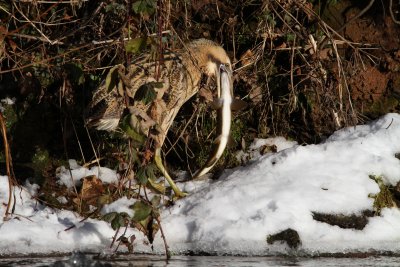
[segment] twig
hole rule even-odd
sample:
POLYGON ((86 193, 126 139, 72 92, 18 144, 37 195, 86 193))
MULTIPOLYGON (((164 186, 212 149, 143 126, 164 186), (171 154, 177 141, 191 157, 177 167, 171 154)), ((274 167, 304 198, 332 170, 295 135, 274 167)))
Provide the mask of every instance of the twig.
MULTIPOLYGON (((112 43, 116 42, 115 43, 119 42, 128 41, 133 39, 135 38, 127 37, 126 38, 120 39, 115 39, 100 41, 93 41, 91 42, 95 45, 107 44, 112 43)), ((164 30, 166 31, 162 31, 161 34, 168 34, 172 31, 168 30, 164 30)), ((150 34, 149 36, 157 36, 160 34, 156 33, 152 33, 154 34, 150 34)))
MULTIPOLYGON (((296 108, 296 100, 297 96, 295 92, 294 83, 294 74, 293 76, 294 68, 294 57, 295 51, 294 47, 296 43, 296 35, 294 35, 293 46, 292 51, 291 49, 290 67, 290 84, 292 92, 292 96, 294 99, 292 109, 290 112, 294 111, 296 108)), ((315 47, 315 53, 317 52, 315 47)))
MULTIPOLYGON (((17 184, 12 167, 12 160, 8 141, 7 137, 7 133, 5 121, 1 111, 0 112, 0 126, 3 138, 4 149, 6 161, 6 170, 8 178, 9 186, 9 192, 8 201, 5 213, 5 218, 7 218, 10 213, 10 206, 12 201, 13 193, 13 186, 17 184)), ((15 202, 14 200, 14 204, 15 206, 15 202)))
POLYGON ((19 9, 15 3, 14 4, 14 5, 17 11, 32 25, 32 27, 36 29, 44 39, 52 45, 57 44, 61 43, 60 42, 56 40, 54 41, 51 40, 38 28, 36 26, 32 21, 31 22, 27 16, 26 18, 26 15, 20 10, 19 9))
POLYGON ((53 57, 48 58, 38 61, 32 62, 23 66, 5 70, 1 70, 0 73, 1 74, 7 73, 19 70, 22 70, 28 67, 34 66, 35 65, 39 65, 50 61, 58 58, 65 57, 66 55, 84 48, 91 46, 93 44, 85 44, 85 45, 75 48, 69 50, 62 54, 57 55, 53 57))
MULTIPOLYGON (((45 42, 49 42, 50 41, 46 38, 37 36, 33 36, 24 34, 15 33, 11 33, 7 35, 12 36, 13 36, 21 38, 29 39, 33 40, 37 40, 45 42)), ((62 42, 57 42, 57 44, 65 44, 62 42)), ((52 44, 51 42, 50 44, 52 44)))

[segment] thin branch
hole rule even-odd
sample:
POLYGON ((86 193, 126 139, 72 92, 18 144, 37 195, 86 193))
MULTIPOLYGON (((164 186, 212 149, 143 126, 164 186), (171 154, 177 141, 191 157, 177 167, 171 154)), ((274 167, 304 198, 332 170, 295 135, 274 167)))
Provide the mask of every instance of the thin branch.
MULTIPOLYGON (((54 44, 52 43, 51 43, 49 39, 42 37, 29 35, 16 33, 11 33, 7 35, 12 36, 13 36, 17 37, 22 38, 33 40, 36 40, 44 42, 49 42, 50 44, 54 44)), ((65 43, 61 42, 57 41, 57 44, 63 44, 65 43)))
POLYGON ((8 141, 7 134, 6 124, 3 116, 1 110, 0 113, 0 126, 3 139, 4 149, 6 161, 6 170, 8 178, 9 184, 9 192, 8 201, 5 213, 5 218, 6 218, 13 212, 10 212, 10 207, 12 202, 13 192, 13 186, 17 184, 12 167, 12 160, 8 141))
POLYGON ((48 58, 38 61, 32 62, 30 63, 19 67, 13 68, 6 70, 1 70, 0 73, 1 74, 12 72, 19 70, 22 70, 28 67, 34 66, 35 65, 39 65, 50 61, 55 59, 65 57, 66 55, 71 53, 82 49, 88 47, 92 45, 93 44, 85 44, 85 45, 71 49, 62 54, 60 54, 56 56, 48 58))
POLYGON ((34 28, 38 31, 43 38, 47 40, 47 42, 48 42, 53 45, 55 44, 59 44, 59 41, 53 41, 48 38, 32 21, 31 22, 27 16, 26 18, 26 15, 19 9, 15 3, 14 2, 14 6, 16 9, 32 26, 34 28))
MULTIPOLYGON (((93 41, 91 42, 95 45, 99 45, 113 43, 121 42, 126 41, 132 40, 134 38, 127 37, 126 38, 120 39, 115 39, 100 41, 93 41)), ((164 30, 166 31, 162 31, 161 34, 168 34, 172 31, 168 30, 164 30)), ((150 34, 149 36, 157 36, 160 34, 156 33, 152 33, 154 34, 150 34)))

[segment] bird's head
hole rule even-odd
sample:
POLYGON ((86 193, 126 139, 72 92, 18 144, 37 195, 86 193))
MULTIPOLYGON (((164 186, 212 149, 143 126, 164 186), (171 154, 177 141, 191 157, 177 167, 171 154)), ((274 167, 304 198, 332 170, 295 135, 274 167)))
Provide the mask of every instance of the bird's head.
POLYGON ((190 52, 196 61, 197 65, 209 76, 215 76, 217 84, 218 92, 218 98, 221 94, 221 72, 225 72, 228 74, 230 81, 230 87, 231 93, 233 89, 232 76, 232 67, 231 62, 225 50, 219 45, 212 41, 205 39, 199 39, 191 42, 188 46, 190 52))

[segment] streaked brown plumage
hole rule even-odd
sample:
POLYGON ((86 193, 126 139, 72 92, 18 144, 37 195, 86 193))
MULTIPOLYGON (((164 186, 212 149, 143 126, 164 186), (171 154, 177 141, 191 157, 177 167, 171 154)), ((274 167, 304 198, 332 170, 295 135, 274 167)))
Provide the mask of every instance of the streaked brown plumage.
POLYGON ((218 92, 219 97, 219 67, 222 63, 231 70, 231 62, 224 49, 212 41, 204 39, 198 39, 187 44, 185 48, 175 53, 167 52, 163 55, 163 62, 149 61, 149 56, 145 56, 124 70, 123 66, 119 66, 118 72, 124 86, 115 86, 111 91, 106 88, 105 83, 94 93, 92 101, 89 106, 89 116, 87 120, 88 125, 93 126, 100 130, 115 131, 127 102, 133 118, 131 122, 132 126, 139 127, 141 132, 147 136, 151 128, 156 128, 157 132, 150 135, 156 141, 156 163, 164 174, 178 197, 184 195, 174 184, 160 162, 160 150, 165 140, 168 131, 182 105, 198 92, 201 78, 203 73, 217 78, 218 92), (136 99, 147 90, 146 85, 155 87, 156 96, 154 100, 147 104, 136 99))

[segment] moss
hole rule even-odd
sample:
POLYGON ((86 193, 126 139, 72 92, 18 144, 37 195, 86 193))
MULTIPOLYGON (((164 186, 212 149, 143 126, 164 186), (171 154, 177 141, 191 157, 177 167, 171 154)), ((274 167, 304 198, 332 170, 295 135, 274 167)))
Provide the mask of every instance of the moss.
POLYGON ((381 211, 384 207, 385 208, 397 207, 396 201, 394 197, 393 190, 394 189, 390 186, 385 184, 382 176, 372 175, 368 176, 377 183, 379 187, 380 191, 376 194, 370 194, 369 197, 374 198, 373 208, 378 215, 381 211))

